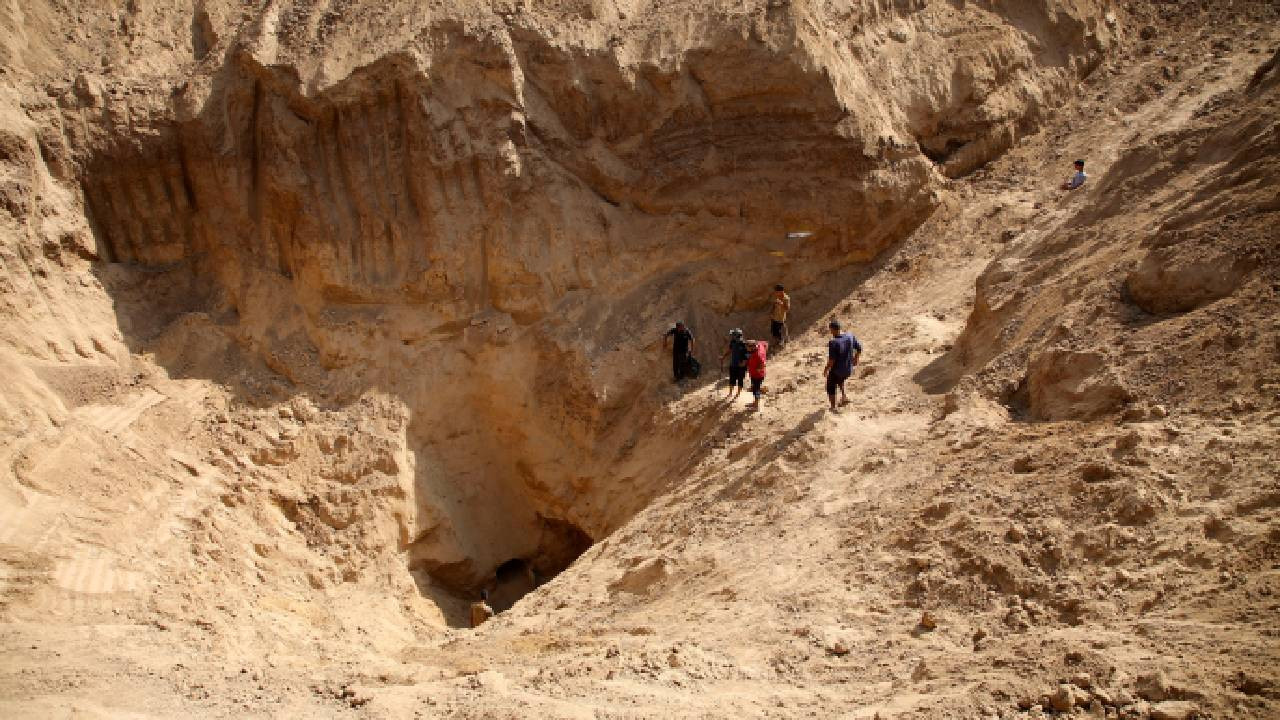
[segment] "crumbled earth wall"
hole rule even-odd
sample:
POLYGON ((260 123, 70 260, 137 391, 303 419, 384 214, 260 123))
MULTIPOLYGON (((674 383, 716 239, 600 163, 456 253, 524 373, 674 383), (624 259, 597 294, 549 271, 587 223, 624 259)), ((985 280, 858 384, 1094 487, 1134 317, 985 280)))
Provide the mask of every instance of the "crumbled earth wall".
POLYGON ((142 0, 126 3, 0 2, 0 652, 0 713, 6 716, 733 717, 1270 717, 1280 706, 1275 643, 1280 326, 1276 326, 1277 10, 1272 3, 666 1, 449 2, 142 0), (772 354, 762 408, 727 399, 716 373, 722 335, 732 326, 765 337, 767 290, 780 281, 792 292, 791 345, 772 354), (842 318, 867 347, 846 406, 828 412, 821 375, 830 316, 842 318), (677 317, 692 324, 705 377, 675 387, 659 338, 677 317), (1070 194, 1055 190, 1076 156, 1088 158, 1089 183, 1070 194), (468 604, 485 587, 499 615, 469 630, 468 604))
POLYGON ((606 535, 656 491, 671 451, 647 453, 635 431, 657 408, 643 400, 653 364, 628 362, 680 316, 702 327, 760 305, 773 281, 805 284, 876 256, 918 226, 936 207, 941 179, 977 167, 1039 124, 1045 108, 1097 65, 1114 33, 1097 5, 957 9, 923 3, 827 8, 808 3, 589 10, 586 17, 510 7, 433 11, 373 4, 332 11, 307 3, 272 3, 262 13, 236 16, 229 6, 203 2, 190 17, 190 37, 177 32, 189 17, 177 8, 141 7, 118 14, 103 52, 124 40, 138 51, 167 46, 174 66, 121 58, 125 67, 53 67, 39 74, 48 97, 26 112, 31 129, 11 139, 29 172, 13 218, 49 248, 40 264, 67 256, 115 303, 119 335, 14 338, 37 356, 114 353, 155 351, 165 367, 223 382, 228 379, 193 356, 226 335, 288 380, 291 390, 345 405, 369 389, 382 392, 412 416, 399 443, 413 459, 386 472, 413 490, 414 506, 400 513, 414 566, 431 567, 455 586, 472 587, 507 559, 534 554, 548 518, 571 522, 593 537, 606 535), (50 205, 67 230, 33 228, 34 203, 50 205), (622 449, 658 460, 617 474, 622 449))

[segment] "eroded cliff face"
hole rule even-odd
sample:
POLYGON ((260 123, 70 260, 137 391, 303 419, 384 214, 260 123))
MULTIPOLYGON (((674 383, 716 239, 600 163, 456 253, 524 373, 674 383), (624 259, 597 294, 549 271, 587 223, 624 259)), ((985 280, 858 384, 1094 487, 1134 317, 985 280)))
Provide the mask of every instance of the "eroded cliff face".
MULTIPOLYGON (((152 352, 169 371, 235 385, 245 403, 299 396, 330 409, 372 403, 358 431, 384 445, 360 469, 317 473, 314 496, 280 500, 291 516, 321 518, 325 534, 376 538, 452 591, 471 591, 512 559, 551 574, 628 518, 677 474, 699 439, 664 415, 654 386, 666 381, 665 363, 652 347, 671 322, 682 316, 699 332, 704 363, 714 365, 715 342, 731 325, 753 323, 774 282, 811 290, 848 285, 848 268, 871 261, 929 217, 949 176, 966 174, 1009 147, 1098 63, 1111 38, 1102 3, 749 3, 733 8, 701 3, 578 3, 546 10, 516 3, 438 10, 353 3, 341 13, 309 2, 274 2, 251 14, 208 1, 194 7, 132 9, 114 17, 140 52, 149 47, 174 64, 124 58, 122 68, 81 70, 24 112, 6 168, 28 168, 14 183, 8 221, 23 229, 5 253, 22 257, 38 292, 10 280, 7 311, 36 333, 15 333, 13 344, 36 357, 152 352), (121 333, 109 338, 45 325, 67 293, 109 297, 121 333), (50 263, 87 265, 97 278, 78 289, 38 277, 50 263), (248 359, 266 364, 280 380, 269 388, 243 386, 232 367, 248 359), (335 521, 355 492, 382 510, 335 521), (34 307, 21 300, 32 294, 55 301, 34 307)), ((273 464, 312 471, 342 465, 343 450, 310 430, 273 464)))

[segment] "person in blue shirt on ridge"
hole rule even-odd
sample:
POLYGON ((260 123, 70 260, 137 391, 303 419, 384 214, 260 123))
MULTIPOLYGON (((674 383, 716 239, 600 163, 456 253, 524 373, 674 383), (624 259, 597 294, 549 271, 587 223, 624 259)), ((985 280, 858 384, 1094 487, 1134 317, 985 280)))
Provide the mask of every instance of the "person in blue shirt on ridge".
POLYGON ((1063 183, 1062 190, 1074 190, 1084 185, 1088 177, 1084 170, 1084 159, 1077 159, 1073 164, 1076 172, 1069 180, 1063 183))

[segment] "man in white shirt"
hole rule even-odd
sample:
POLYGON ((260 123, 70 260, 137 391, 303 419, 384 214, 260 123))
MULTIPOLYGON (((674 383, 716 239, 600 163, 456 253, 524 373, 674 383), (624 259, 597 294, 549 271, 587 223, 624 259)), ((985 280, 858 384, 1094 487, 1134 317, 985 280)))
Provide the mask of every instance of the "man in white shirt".
POLYGON ((1084 160, 1078 159, 1073 164, 1076 171, 1070 180, 1063 183, 1062 190, 1073 190, 1082 186, 1086 181, 1088 177, 1084 170, 1084 160))

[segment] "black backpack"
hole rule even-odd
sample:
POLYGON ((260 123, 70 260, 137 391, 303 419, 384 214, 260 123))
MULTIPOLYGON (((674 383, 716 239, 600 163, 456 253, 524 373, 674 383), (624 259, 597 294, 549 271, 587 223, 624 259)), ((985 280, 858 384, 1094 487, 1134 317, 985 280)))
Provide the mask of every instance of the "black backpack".
POLYGON ((686 366, 689 377, 696 378, 700 375, 701 370, 701 366, 698 360, 691 355, 687 359, 686 366))

